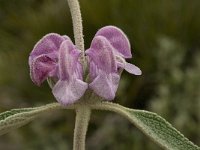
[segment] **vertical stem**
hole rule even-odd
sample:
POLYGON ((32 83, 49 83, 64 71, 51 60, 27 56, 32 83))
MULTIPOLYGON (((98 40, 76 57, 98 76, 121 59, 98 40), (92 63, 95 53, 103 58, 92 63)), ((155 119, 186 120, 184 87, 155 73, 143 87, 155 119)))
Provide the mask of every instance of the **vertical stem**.
POLYGON ((81 62, 84 66, 85 64, 84 43, 83 34, 82 19, 81 15, 80 8, 78 0, 67 0, 68 2, 68 3, 70 10, 72 18, 73 25, 73 29, 74 33, 75 43, 77 47, 78 48, 82 51, 81 62))
MULTIPOLYGON (((79 107, 75 108, 76 112, 76 119, 74 133, 74 137, 73 150, 85 150, 85 144, 86 136, 88 125, 90 118, 91 110, 87 105, 87 104, 83 102, 79 107)), ((80 60, 83 67, 84 73, 85 75, 86 67, 86 63, 84 49, 83 29, 82 24, 82 20, 79 3, 78 0, 67 0, 70 10, 72 18, 74 35, 75 41, 75 43, 78 49, 79 49, 82 51, 80 60)))
POLYGON ((91 109, 88 107, 84 105, 81 106, 80 105, 78 109, 76 109, 76 119, 74 133, 74 137, 73 150, 85 150, 85 146, 86 134, 88 128, 89 118, 90 120, 91 109))

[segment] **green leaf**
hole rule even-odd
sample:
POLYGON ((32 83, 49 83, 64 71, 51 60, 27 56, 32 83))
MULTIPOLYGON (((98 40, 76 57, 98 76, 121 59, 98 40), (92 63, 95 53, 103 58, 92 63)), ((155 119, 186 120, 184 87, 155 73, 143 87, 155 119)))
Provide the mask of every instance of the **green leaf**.
MULTIPOLYGON (((38 107, 32 108, 31 108, 13 109, 9 111, 4 112, 0 114, 0 135, 4 134, 12 130, 20 127, 28 123, 36 118, 42 114, 40 113, 46 112, 48 111, 63 108, 57 103, 53 103, 51 104, 50 104, 38 107)), ((70 105, 69 108, 71 107, 70 105)))
POLYGON ((199 147, 195 145, 185 137, 163 118, 156 114, 151 112, 140 110, 136 110, 127 108, 120 105, 108 102, 101 102, 103 103, 92 105, 93 109, 97 109, 113 111, 121 115, 126 118, 137 127, 145 134, 158 144, 165 149, 172 150, 200 150, 200 147, 199 147))

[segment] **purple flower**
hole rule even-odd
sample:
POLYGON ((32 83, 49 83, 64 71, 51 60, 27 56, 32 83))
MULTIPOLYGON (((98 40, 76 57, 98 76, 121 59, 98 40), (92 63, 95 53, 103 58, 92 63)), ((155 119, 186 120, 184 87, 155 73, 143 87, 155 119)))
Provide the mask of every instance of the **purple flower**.
MULTIPOLYGON (((83 82, 83 70, 82 66, 79 61, 81 51, 77 49, 70 39, 69 37, 51 33, 43 37, 35 46, 29 57, 30 73, 32 81, 38 86, 49 77, 57 80, 56 84, 53 86, 52 91, 57 101, 64 105, 73 103, 78 100, 83 96, 85 92, 88 87, 87 83, 83 82)), ((125 34, 121 30, 116 27, 112 26, 106 26, 98 31, 92 41, 90 48, 86 52, 87 58, 89 62, 89 71, 90 82, 89 86, 96 94, 105 99, 110 100, 114 99, 119 83, 121 73, 123 69, 134 75, 141 75, 141 70, 134 65, 126 62, 124 58, 132 58, 131 50, 129 41, 125 34)))
POLYGON ((90 47, 86 52, 89 62, 89 68, 90 72, 89 73, 91 82, 89 86, 96 94, 103 98, 107 100, 111 100, 114 99, 119 83, 120 77, 120 70, 124 69, 128 72, 135 75, 141 75, 141 72, 142 73, 140 69, 134 65, 126 62, 124 58, 132 58, 131 50, 129 41, 125 34, 118 28, 113 26, 108 26, 101 28, 96 34, 92 42, 90 47))
POLYGON ((80 51, 74 45, 71 41, 69 37, 59 35, 54 33, 50 33, 45 36, 36 44, 31 53, 29 57, 30 72, 31 78, 34 83, 39 86, 45 80, 49 77, 56 78, 58 80, 52 90, 53 94, 59 103, 65 105, 73 103, 81 98, 85 92, 88 87, 87 83, 83 82, 83 70, 81 65, 78 60, 79 59, 80 51))

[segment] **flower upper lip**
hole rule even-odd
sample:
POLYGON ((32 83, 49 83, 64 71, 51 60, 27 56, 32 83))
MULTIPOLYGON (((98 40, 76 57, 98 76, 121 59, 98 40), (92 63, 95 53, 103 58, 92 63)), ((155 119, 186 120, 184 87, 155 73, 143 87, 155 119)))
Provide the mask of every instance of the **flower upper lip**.
POLYGON ((86 54, 90 57, 91 61, 94 61, 96 65, 97 64, 98 64, 98 68, 103 70, 108 73, 115 72, 117 71, 116 60, 114 54, 113 49, 110 44, 106 39, 105 37, 101 36, 95 36, 91 44, 91 46, 87 51, 86 49, 86 54))
POLYGON ((97 34, 96 32, 95 37, 98 36, 102 36, 106 38, 110 43, 113 47, 115 51, 115 53, 119 53, 117 54, 121 56, 124 58, 132 58, 131 49, 130 43, 127 37, 124 32, 120 29, 114 26, 109 25, 111 26, 106 26, 97 31, 97 34))

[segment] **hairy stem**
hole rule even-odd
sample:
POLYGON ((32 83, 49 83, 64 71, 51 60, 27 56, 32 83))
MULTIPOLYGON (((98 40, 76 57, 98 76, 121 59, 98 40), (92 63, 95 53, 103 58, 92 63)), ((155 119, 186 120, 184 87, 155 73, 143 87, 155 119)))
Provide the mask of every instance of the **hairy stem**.
MULTIPOLYGON (((85 101, 82 101, 82 104, 75 108, 76 114, 76 119, 74 133, 73 150, 85 150, 85 146, 86 134, 90 118, 91 110, 87 105, 85 101)), ((74 35, 76 47, 82 51, 80 59, 81 64, 82 64, 84 72, 84 76, 86 74, 86 70, 87 66, 85 56, 84 48, 83 29, 82 24, 82 20, 79 3, 78 0, 67 0, 70 10, 72 18, 74 35)))
POLYGON ((84 45, 83 33, 82 20, 80 9, 80 8, 78 0, 67 0, 68 2, 68 3, 70 10, 72 18, 73 25, 73 29, 74 33, 75 43, 77 47, 78 48, 82 51, 81 62, 84 66, 85 62, 84 45))
POLYGON ((73 150, 85 150, 85 146, 86 134, 88 127, 88 125, 90 118, 91 111, 90 108, 85 105, 81 105, 83 106, 79 106, 76 110, 76 119, 74 133, 74 137, 73 150))

